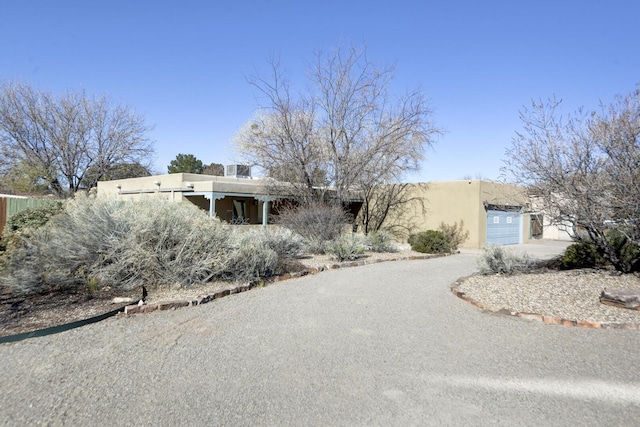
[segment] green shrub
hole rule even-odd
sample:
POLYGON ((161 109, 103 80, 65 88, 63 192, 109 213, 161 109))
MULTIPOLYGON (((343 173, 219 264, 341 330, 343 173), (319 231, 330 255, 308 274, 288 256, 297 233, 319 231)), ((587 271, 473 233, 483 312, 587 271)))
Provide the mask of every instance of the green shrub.
POLYGON ((452 249, 451 244, 446 235, 442 231, 434 230, 429 230, 410 236, 408 241, 411 246, 412 250, 423 253, 435 254, 446 253, 450 253, 452 249))
POLYGON ((340 262, 350 260, 354 260, 361 256, 364 252, 363 238, 359 235, 355 233, 348 233, 328 244, 327 251, 332 257, 340 262))
POLYGON ((560 259, 560 265, 565 269, 591 268, 596 266, 599 261, 599 256, 593 243, 585 242, 579 242, 571 245, 566 248, 564 253, 560 259))
POLYGON ((461 219, 459 224, 455 221, 453 225, 446 224, 442 221, 438 229, 440 231, 444 234, 446 238, 449 243, 449 247, 451 251, 457 250, 469 237, 469 231, 464 229, 464 221, 461 219))
POLYGON ((631 242, 629 238, 622 232, 614 229, 607 232, 605 237, 613 250, 615 257, 618 258, 621 267, 624 272, 632 272, 640 270, 640 248, 631 242))
POLYGON ((561 267, 567 269, 590 268, 601 266, 612 265, 611 260, 617 259, 615 265, 617 269, 628 273, 640 270, 640 248, 632 242, 625 234, 618 230, 613 229, 606 232, 606 242, 609 246, 611 253, 607 254, 603 248, 597 248, 594 243, 586 240, 575 243, 566 248, 565 252, 560 259, 560 263, 561 267))
POLYGON ((482 251, 477 260, 477 264, 481 274, 505 274, 509 275, 521 272, 525 272, 533 267, 534 263, 527 254, 520 256, 501 246, 489 246, 482 251))
POLYGON ((64 204, 60 201, 57 201, 50 204, 41 206, 36 208, 28 208, 16 213, 9 218, 6 223, 3 234, 6 236, 9 234, 21 232, 26 229, 36 229, 44 225, 54 216, 62 212, 64 208, 64 204))
POLYGON ((370 233, 366 237, 365 244, 365 248, 373 252, 396 252, 397 248, 393 242, 392 236, 388 232, 382 231, 375 231, 370 233))

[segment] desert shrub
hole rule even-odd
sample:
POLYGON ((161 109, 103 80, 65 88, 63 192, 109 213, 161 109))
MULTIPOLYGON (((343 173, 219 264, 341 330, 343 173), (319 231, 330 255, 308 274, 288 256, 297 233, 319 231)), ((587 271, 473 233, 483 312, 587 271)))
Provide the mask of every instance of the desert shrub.
POLYGON ((303 237, 307 245, 307 250, 311 253, 325 253, 327 242, 335 240, 341 236, 345 226, 350 220, 349 214, 345 210, 338 206, 329 205, 319 202, 311 202, 311 203, 294 207, 282 208, 274 222, 295 232, 303 237))
POLYGON ((477 264, 481 274, 497 274, 497 273, 510 275, 520 272, 525 272, 533 267, 534 263, 527 254, 518 255, 501 246, 489 246, 482 251, 477 260, 477 264))
POLYGON ((327 253, 331 255, 331 257, 339 261, 355 260, 363 254, 365 249, 364 244, 364 239, 359 235, 355 233, 347 233, 334 240, 327 245, 327 253))
POLYGON ((599 256, 593 243, 585 242, 579 242, 571 245, 566 248, 564 253, 560 258, 560 264, 562 268, 566 269, 589 268, 594 267, 599 261, 599 256))
POLYGON ((429 230, 410 236, 408 241, 411 246, 412 250, 423 253, 436 254, 451 252, 451 243, 442 231, 434 230, 429 230))
POLYGON ((627 272, 640 271, 640 248, 636 245, 622 232, 614 229, 615 230, 609 230, 606 234, 606 238, 613 251, 615 256, 617 259, 622 271, 627 272))
POLYGON ((57 201, 50 204, 41 206, 36 208, 28 208, 16 213, 9 218, 6 223, 3 234, 6 236, 13 233, 18 233, 25 229, 36 229, 44 225, 54 216, 63 211, 64 205, 62 201, 57 201))
POLYGON ((445 236, 449 244, 449 249, 453 251, 458 249, 469 237, 469 231, 464 229, 464 221, 460 219, 460 223, 454 222, 454 225, 449 225, 442 222, 439 226, 438 230, 442 232, 445 236))
POLYGON ((254 237, 263 241, 267 247, 275 251, 278 256, 282 258, 298 258, 305 250, 305 246, 304 239, 298 234, 286 228, 279 227, 262 228, 255 232, 254 237))
POLYGON ((99 286, 108 285, 117 289, 130 289, 142 285, 149 287, 183 285, 205 282, 220 275, 226 268, 229 249, 229 229, 216 219, 209 218, 203 211, 189 204, 173 203, 156 198, 125 202, 79 195, 68 204, 64 212, 54 217, 44 226, 36 230, 8 259, 4 273, 3 282, 16 292, 36 292, 48 289, 69 290, 86 290, 88 285, 99 286))
POLYGON ((365 249, 375 252, 396 252, 397 248, 393 242, 392 236, 388 232, 382 231, 375 231, 370 233, 366 236, 365 245, 365 249))
POLYGON ((0 240, 0 269, 3 269, 7 261, 6 258, 20 246, 25 238, 34 230, 39 228, 46 224, 52 217, 63 211, 65 204, 61 201, 57 201, 50 204, 35 208, 27 208, 11 216, 5 225, 2 238, 0 240))
POLYGON ((237 281, 251 280, 262 277, 268 277, 279 273, 281 264, 279 257, 275 250, 269 247, 264 233, 246 232, 248 233, 233 233, 231 240, 231 250, 229 258, 221 275, 222 279, 237 281))
POLYGON ((238 281, 250 280, 258 278, 271 276, 283 272, 288 260, 295 259, 303 253, 305 247, 303 238, 290 230, 285 228, 266 228, 254 229, 244 232, 237 228, 233 229, 230 246, 231 250, 229 259, 226 264, 225 270, 221 275, 223 279, 238 281))

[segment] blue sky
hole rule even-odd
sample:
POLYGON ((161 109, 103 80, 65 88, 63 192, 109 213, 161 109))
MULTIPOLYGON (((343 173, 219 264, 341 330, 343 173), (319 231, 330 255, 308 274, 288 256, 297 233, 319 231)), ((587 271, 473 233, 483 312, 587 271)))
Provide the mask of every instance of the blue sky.
POLYGON ((313 60, 313 51, 343 45, 366 46, 370 59, 381 64, 396 64, 395 91, 421 87, 435 111, 432 119, 447 132, 438 139, 420 173, 409 177, 407 181, 436 181, 460 179, 466 175, 497 179, 505 149, 520 126, 518 110, 535 98, 562 97, 567 113, 581 106, 596 108, 601 100, 608 103, 615 94, 628 94, 640 81, 640 3, 636 0, 498 0, 385 1, 339 0, 316 1, 262 0, 159 1, 139 0, 80 1, 62 0, 3 0, 0 5, 0 80, 18 79, 55 92, 83 88, 95 95, 105 94, 143 114, 155 128, 149 136, 156 141, 156 170, 163 173, 178 153, 193 154, 204 162, 232 163, 234 158, 229 140, 257 109, 256 92, 245 81, 251 74, 268 72, 267 58, 278 54, 295 82, 303 83, 305 64, 313 60))

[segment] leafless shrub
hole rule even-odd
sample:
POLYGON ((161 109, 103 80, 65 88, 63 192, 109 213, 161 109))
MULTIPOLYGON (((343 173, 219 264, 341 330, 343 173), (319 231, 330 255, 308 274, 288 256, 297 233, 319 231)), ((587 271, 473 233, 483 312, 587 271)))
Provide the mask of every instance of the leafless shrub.
POLYGON ((469 231, 464 229, 464 222, 461 218, 460 223, 456 222, 455 221, 453 225, 449 225, 443 222, 442 221, 438 229, 444 234, 448 241, 450 250, 454 251, 458 249, 469 237, 469 231))
POLYGON ((350 221, 350 217, 345 210, 337 206, 332 206, 321 202, 311 201, 310 203, 293 207, 286 207, 281 209, 276 219, 276 223, 284 227, 289 229, 303 237, 306 241, 308 250, 312 253, 325 253, 327 242, 335 240, 343 233, 345 226, 350 221))
POLYGON ((520 113, 524 129, 516 134, 508 151, 503 171, 507 179, 527 187, 532 197, 531 203, 533 207, 543 213, 550 223, 562 227, 568 226, 575 240, 594 244, 599 253, 620 271, 627 273, 632 271, 640 265, 640 154, 640 89, 637 88, 625 96, 618 96, 608 105, 602 105, 598 111, 588 111, 581 109, 570 115, 560 115, 561 102, 554 98, 547 101, 534 102, 520 113), (621 256, 614 243, 608 236, 610 230, 616 230, 626 237, 626 243, 637 250, 627 252, 633 256, 621 256))

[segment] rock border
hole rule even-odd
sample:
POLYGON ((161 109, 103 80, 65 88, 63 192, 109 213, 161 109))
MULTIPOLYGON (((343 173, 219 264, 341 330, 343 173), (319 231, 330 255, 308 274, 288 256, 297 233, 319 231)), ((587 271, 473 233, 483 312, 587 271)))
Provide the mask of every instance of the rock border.
POLYGON ((640 324, 630 323, 602 322, 595 322, 583 320, 573 320, 543 315, 535 313, 522 312, 512 311, 508 309, 497 309, 484 304, 471 298, 463 292, 458 291, 458 287, 467 279, 472 276, 466 276, 457 280, 452 284, 451 289, 452 293, 457 297, 470 304, 488 312, 541 322, 547 324, 567 326, 594 329, 611 329, 634 330, 640 330, 640 324))
POLYGON ((450 256, 450 254, 427 254, 425 255, 415 255, 383 259, 354 261, 324 265, 320 267, 307 268, 298 272, 287 273, 267 279, 256 280, 243 285, 228 288, 220 290, 212 294, 206 294, 183 300, 160 301, 154 303, 138 305, 129 305, 124 307, 123 313, 127 315, 149 313, 154 311, 171 310, 180 308, 205 304, 216 299, 222 298, 230 295, 248 291, 257 287, 263 287, 275 283, 295 278, 318 274, 323 271, 344 268, 355 267, 393 261, 422 260, 450 256))
POLYGON ((291 279, 319 273, 328 270, 369 265, 384 262, 414 260, 423 260, 449 256, 454 254, 424 254, 372 260, 364 260, 330 264, 319 267, 311 267, 298 272, 287 273, 267 279, 257 280, 241 285, 220 290, 212 294, 201 295, 185 300, 160 301, 151 304, 133 305, 127 305, 100 315, 89 318, 55 326, 17 334, 0 337, 0 344, 4 343, 20 341, 30 338, 51 335, 100 321, 120 314, 129 315, 147 313, 157 311, 172 310, 180 308, 205 304, 211 301, 241 292, 245 292, 257 287, 263 287, 267 285, 291 279))

